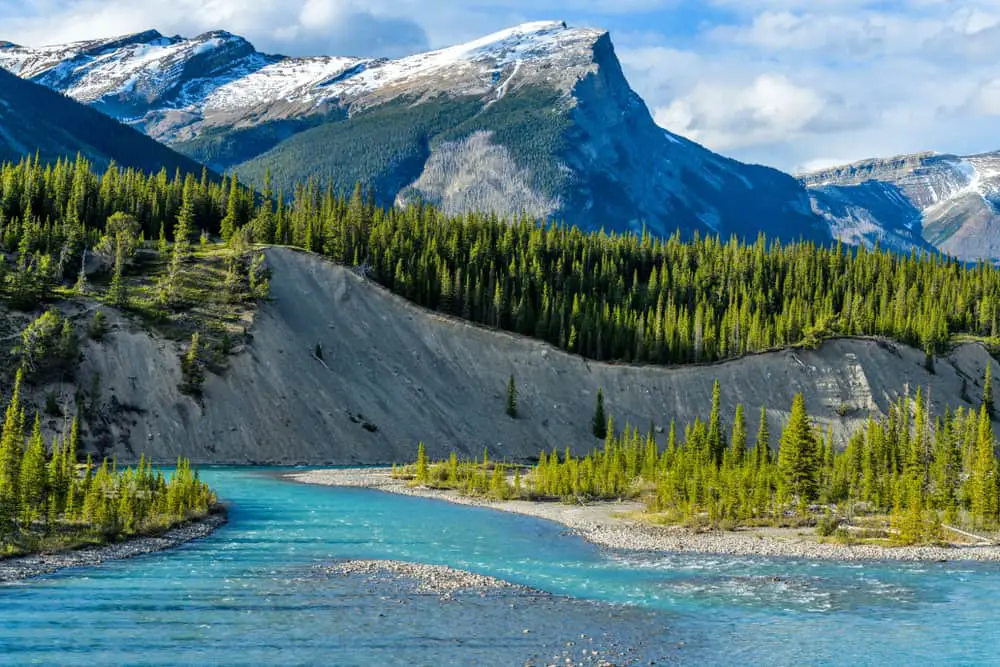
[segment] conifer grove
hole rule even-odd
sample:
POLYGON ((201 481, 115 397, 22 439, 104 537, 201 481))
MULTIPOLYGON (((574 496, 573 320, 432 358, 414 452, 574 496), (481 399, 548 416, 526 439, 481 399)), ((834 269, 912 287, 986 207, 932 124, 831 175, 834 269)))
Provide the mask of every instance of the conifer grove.
POLYGON ((626 425, 618 432, 610 418, 604 446, 580 458, 567 451, 542 452, 529 474, 522 477, 521 466, 483 460, 461 461, 453 454, 446 462, 430 463, 421 444, 417 467, 397 470, 397 475, 411 474, 416 483, 441 488, 455 488, 467 494, 496 498, 589 500, 643 497, 650 515, 665 522, 716 526, 781 525, 830 514, 841 518, 880 515, 890 517, 894 539, 908 544, 942 540, 947 526, 994 530, 1000 525, 1000 489, 994 436, 985 401, 978 410, 962 408, 933 420, 921 389, 914 396, 899 399, 885 419, 872 419, 852 436, 843 452, 834 450, 832 432, 823 433, 807 416, 801 394, 795 398, 788 421, 776 442, 772 442, 764 420, 755 440, 749 441, 742 404, 724 424, 716 391, 709 418, 678 428, 672 422, 664 443, 657 442, 655 434, 626 425))
POLYGON ((183 521, 206 514, 216 501, 214 494, 195 474, 187 461, 181 459, 169 479, 142 459, 136 467, 120 470, 106 459, 98 467, 88 458, 81 475, 77 463, 78 431, 75 419, 66 433, 46 446, 37 413, 30 428, 20 399, 22 372, 18 371, 11 399, 6 409, 0 441, 0 555, 37 548, 41 542, 62 547, 85 539, 104 541, 161 530, 183 521))

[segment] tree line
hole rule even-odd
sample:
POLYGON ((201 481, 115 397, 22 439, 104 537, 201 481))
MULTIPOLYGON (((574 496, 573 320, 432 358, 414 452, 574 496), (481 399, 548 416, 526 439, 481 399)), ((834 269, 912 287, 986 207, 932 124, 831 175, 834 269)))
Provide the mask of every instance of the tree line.
POLYGON ((594 359, 665 364, 709 362, 840 335, 885 336, 924 349, 930 369, 934 358, 956 334, 995 338, 1000 332, 1000 270, 984 264, 969 266, 943 256, 913 253, 905 256, 879 250, 769 241, 762 236, 752 243, 708 237, 658 239, 646 234, 585 233, 571 226, 474 213, 451 217, 420 200, 406 207, 377 208, 373 194, 358 186, 349 195, 312 181, 298 186, 290 202, 266 184, 260 196, 240 185, 235 176, 217 181, 164 173, 149 175, 113 166, 98 176, 83 159, 43 166, 32 159, 0 167, 0 242, 18 258, 2 282, 7 297, 17 297, 38 273, 51 280, 76 276, 83 247, 95 247, 105 235, 108 218, 118 211, 133 216, 141 239, 181 240, 174 262, 183 263, 186 239, 202 230, 227 240, 239 233, 247 242, 298 246, 349 265, 364 265, 372 279, 420 305, 472 321, 534 337, 594 359))
POLYGON ((758 431, 752 439, 747 429, 744 405, 738 405, 729 423, 724 423, 720 408, 721 387, 716 382, 710 416, 679 428, 672 422, 663 448, 651 430, 645 434, 627 424, 620 432, 609 417, 604 445, 581 457, 566 451, 541 452, 537 462, 523 478, 521 466, 490 461, 485 451, 482 460, 460 461, 454 453, 447 461, 430 462, 421 443, 416 464, 411 471, 417 484, 460 489, 463 493, 499 498, 586 500, 615 499, 639 495, 645 498, 649 512, 665 515, 670 522, 705 522, 711 525, 781 525, 791 516, 799 517, 833 512, 842 518, 857 515, 891 515, 898 540, 908 543, 941 539, 944 524, 995 531, 1000 523, 1000 472, 991 422, 992 384, 987 382, 980 408, 948 410, 940 418, 932 418, 928 398, 920 388, 914 396, 902 396, 881 419, 871 418, 851 436, 844 451, 834 449, 832 431, 822 432, 808 416, 802 394, 795 396, 787 423, 776 439, 768 431, 766 412, 762 407, 758 431))
POLYGON ((41 534, 88 535, 113 539, 157 530, 206 513, 217 502, 214 493, 201 481, 186 460, 179 460, 176 471, 168 478, 142 458, 136 467, 122 470, 106 459, 97 467, 88 456, 81 475, 77 464, 78 426, 75 418, 67 432, 56 437, 47 448, 41 430, 40 415, 36 414, 28 434, 25 410, 20 399, 23 371, 18 370, 12 397, 6 408, 0 440, 0 553, 41 534))

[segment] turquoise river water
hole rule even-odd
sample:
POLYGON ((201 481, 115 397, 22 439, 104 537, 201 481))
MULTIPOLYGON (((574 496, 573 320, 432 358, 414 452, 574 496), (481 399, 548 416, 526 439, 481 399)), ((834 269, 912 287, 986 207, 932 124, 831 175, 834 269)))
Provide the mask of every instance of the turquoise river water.
POLYGON ((369 491, 300 485, 276 478, 274 471, 212 467, 201 472, 231 506, 230 523, 210 537, 167 552, 52 575, 0 587, 0 664, 142 664, 507 665, 540 664, 590 649, 624 652, 640 664, 1000 665, 1000 566, 971 564, 830 563, 805 560, 617 553, 599 549, 549 522, 487 510, 369 491), (318 566, 342 558, 387 558, 447 565, 492 575, 555 594, 551 596, 504 594, 447 599, 394 588, 359 577, 328 576, 318 566))

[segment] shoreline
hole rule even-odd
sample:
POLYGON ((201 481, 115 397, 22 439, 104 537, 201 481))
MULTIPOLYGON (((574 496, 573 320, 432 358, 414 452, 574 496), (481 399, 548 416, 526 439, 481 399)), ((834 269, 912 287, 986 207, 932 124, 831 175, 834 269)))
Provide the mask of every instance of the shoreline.
POLYGON ((682 527, 657 526, 635 522, 617 515, 643 508, 640 502, 597 502, 584 505, 569 505, 551 502, 509 501, 492 501, 462 496, 452 491, 410 487, 404 481, 392 479, 388 468, 351 468, 303 471, 283 474, 283 479, 306 484, 373 489, 384 492, 420 497, 526 515, 556 522, 595 545, 609 549, 653 553, 698 553, 711 555, 804 558, 832 561, 875 561, 932 562, 961 561, 1000 562, 1000 546, 913 546, 887 547, 875 545, 847 545, 819 542, 811 532, 804 534, 802 529, 770 528, 723 531, 694 532, 682 527))
POLYGON ((7 584, 56 572, 65 569, 83 567, 94 567, 110 561, 123 560, 143 555, 167 550, 209 535, 228 522, 226 509, 220 505, 206 516, 172 528, 159 535, 136 537, 120 542, 49 554, 33 554, 0 560, 0 585, 7 584))

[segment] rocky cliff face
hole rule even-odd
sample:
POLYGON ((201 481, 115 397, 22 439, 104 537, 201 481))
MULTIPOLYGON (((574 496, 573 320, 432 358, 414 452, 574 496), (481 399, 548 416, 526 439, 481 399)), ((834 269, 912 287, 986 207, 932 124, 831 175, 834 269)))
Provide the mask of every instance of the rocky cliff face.
POLYGON ((902 249, 931 246, 965 260, 1000 259, 1000 152, 965 157, 931 153, 922 153, 884 159, 872 159, 807 175, 802 180, 809 187, 815 210, 829 221, 836 235, 846 237, 850 240, 871 242, 877 239, 902 249))
POLYGON ((608 32, 551 22, 524 24, 465 44, 396 60, 347 57, 289 58, 258 53, 242 38, 220 31, 188 39, 164 36, 154 30, 119 38, 40 48, 0 47, 0 66, 88 103, 199 160, 262 183, 268 170, 280 188, 311 177, 347 188, 359 180, 377 186, 384 201, 420 196, 454 211, 486 206, 500 213, 559 218, 588 229, 672 231, 731 234, 753 237, 760 231, 788 239, 830 240, 826 223, 812 211, 805 189, 793 178, 775 170, 737 163, 659 128, 624 77, 608 32))

